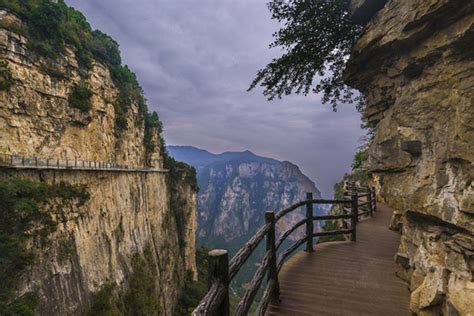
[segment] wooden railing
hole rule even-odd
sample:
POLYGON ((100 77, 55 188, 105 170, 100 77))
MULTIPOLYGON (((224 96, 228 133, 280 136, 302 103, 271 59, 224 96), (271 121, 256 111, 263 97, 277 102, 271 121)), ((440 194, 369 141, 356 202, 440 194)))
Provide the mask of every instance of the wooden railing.
POLYGON ((265 277, 267 275, 267 284, 257 310, 257 315, 264 315, 266 309, 271 301, 279 299, 279 285, 278 274, 288 257, 305 243, 305 251, 314 252, 314 237, 341 235, 348 236, 349 240, 356 242, 356 228, 359 217, 369 214, 373 216, 375 209, 375 191, 371 188, 363 188, 348 184, 346 190, 344 199, 327 200, 321 199, 313 199, 312 193, 307 193, 306 200, 297 203, 277 213, 270 211, 265 213, 265 223, 245 244, 234 256, 230 261, 226 250, 216 249, 209 252, 209 290, 191 315, 227 316, 230 312, 229 307, 229 284, 260 243, 266 238, 266 250, 261 263, 257 269, 244 295, 238 304, 233 314, 237 316, 247 315, 265 277), (276 222, 289 213, 303 206, 306 206, 306 217, 296 223, 276 240, 275 230, 276 222), (342 206, 343 213, 336 215, 313 216, 313 204, 338 204, 342 206), (325 221, 328 220, 343 220, 342 228, 332 231, 314 232, 313 221, 325 221), (297 229, 302 226, 306 228, 304 237, 296 241, 277 258, 277 252, 287 238, 297 229))
POLYGON ((43 157, 29 157, 20 155, 4 154, 0 154, 0 167, 16 169, 64 169, 68 170, 72 169, 79 170, 115 171, 138 172, 167 172, 167 170, 147 167, 122 165, 111 162, 94 161, 90 160, 72 159, 47 158, 43 157))

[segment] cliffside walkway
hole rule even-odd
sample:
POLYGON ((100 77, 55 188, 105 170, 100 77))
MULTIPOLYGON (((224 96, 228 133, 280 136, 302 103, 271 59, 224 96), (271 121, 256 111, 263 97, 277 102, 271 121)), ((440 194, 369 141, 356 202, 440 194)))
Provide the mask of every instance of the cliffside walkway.
POLYGON ((307 193, 306 199, 276 213, 269 211, 265 212, 265 223, 237 252, 230 261, 226 250, 216 249, 209 252, 209 290, 191 315, 227 316, 231 314, 238 316, 246 316, 256 301, 257 293, 261 290, 263 279, 267 280, 262 296, 258 303, 256 315, 332 315, 336 316, 357 315, 391 316, 410 315, 409 307, 409 293, 405 284, 395 276, 395 265, 393 257, 397 251, 400 236, 388 229, 392 210, 384 205, 377 206, 374 188, 358 186, 352 183, 345 183, 344 198, 335 200, 313 199, 312 193, 307 193), (235 310, 231 311, 229 301, 230 283, 254 251, 264 239, 266 244, 266 251, 235 310), (306 206, 306 216, 276 239, 275 227, 279 220, 302 206, 306 206), (302 226, 306 227, 304 236, 297 240, 289 247, 282 250, 286 239, 302 226), (332 204, 333 208, 331 214, 320 216, 313 213, 313 204, 332 204), (314 221, 330 221, 333 230, 315 231, 314 221), (314 237, 339 236, 341 241, 326 242, 314 246, 314 237))
POLYGON ((399 235, 388 228, 393 210, 384 205, 378 205, 376 215, 372 218, 360 222, 357 226, 357 242, 331 242, 319 244, 314 247, 314 252, 306 252, 302 251, 293 256, 283 267, 279 274, 280 288, 280 302, 272 302, 267 310, 266 315, 374 315, 394 316, 411 315, 409 308, 409 292, 405 284, 395 276, 395 266, 393 257, 397 250, 399 243, 399 235))
POLYGON ((72 160, 68 159, 46 158, 36 157, 29 157, 18 155, 0 154, 0 168, 19 169, 55 170, 66 170, 91 171, 129 172, 152 173, 165 173, 169 171, 165 169, 150 168, 133 166, 119 165, 114 163, 86 160, 80 160, 76 159, 72 160))

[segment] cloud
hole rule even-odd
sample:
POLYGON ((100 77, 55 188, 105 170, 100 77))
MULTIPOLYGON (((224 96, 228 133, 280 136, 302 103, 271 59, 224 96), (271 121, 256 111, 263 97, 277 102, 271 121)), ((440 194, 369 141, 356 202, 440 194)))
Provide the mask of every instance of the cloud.
POLYGON ((158 112, 164 124, 166 141, 170 144, 192 145, 216 152, 248 149, 256 153, 294 162, 314 181, 326 196, 332 195, 332 187, 350 167, 351 161, 363 133, 360 129, 360 117, 352 106, 342 105, 335 114, 329 105, 322 105, 318 96, 293 96, 280 100, 269 102, 257 90, 245 92, 257 71, 278 54, 278 50, 269 50, 268 46, 278 26, 270 17, 265 1, 245 0, 100 0, 66 0, 66 2, 84 13, 93 26, 107 33, 120 43, 123 60, 137 75, 147 97, 150 109, 158 112))

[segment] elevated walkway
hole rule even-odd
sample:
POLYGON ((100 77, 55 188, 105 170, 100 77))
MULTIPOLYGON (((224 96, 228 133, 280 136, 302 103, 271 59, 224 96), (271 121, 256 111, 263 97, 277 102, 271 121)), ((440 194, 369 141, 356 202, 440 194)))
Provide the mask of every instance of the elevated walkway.
POLYGON ((406 285, 394 275, 395 265, 393 257, 397 250, 399 243, 399 235, 388 228, 393 210, 386 206, 378 204, 375 217, 359 222, 357 226, 357 242, 332 242, 315 245, 314 252, 299 252, 286 262, 279 273, 280 289, 280 302, 270 304, 265 315, 367 315, 396 316, 411 315, 409 308, 409 292, 406 285))
POLYGON ((18 155, 0 154, 0 169, 2 168, 22 170, 63 170, 92 171, 122 172, 155 173, 167 173, 169 170, 139 166, 118 165, 117 163, 75 159, 74 160, 53 158, 35 157, 29 157, 18 155))
POLYGON ((209 290, 193 312, 192 316, 227 316, 231 314, 229 303, 229 284, 260 243, 265 240, 266 252, 247 287, 245 293, 236 307, 231 313, 235 316, 244 316, 249 314, 253 303, 257 303, 256 315, 324 315, 344 316, 351 315, 396 316, 411 315, 409 308, 409 292, 407 287, 395 274, 396 268, 393 257, 397 251, 400 235, 388 229, 393 210, 384 205, 377 205, 374 188, 357 186, 346 182, 344 198, 333 200, 313 199, 311 191, 307 193, 306 199, 276 213, 269 211, 265 212, 265 223, 243 246, 229 261, 227 250, 217 249, 209 252, 209 290), (306 206, 306 217, 297 222, 276 240, 275 225, 279 220, 302 206, 306 206), (301 226, 306 226, 305 235, 296 241, 286 250, 280 249, 286 239, 301 226), (313 214, 313 204, 330 204, 336 206, 330 214, 321 216, 313 214), (313 221, 333 221, 337 230, 319 231, 314 229, 313 221), (343 241, 322 243, 314 246, 314 238, 323 236, 344 236, 343 241), (267 281, 261 299, 256 302, 257 294, 265 277, 267 281), (299 250, 304 244, 305 250, 299 250))

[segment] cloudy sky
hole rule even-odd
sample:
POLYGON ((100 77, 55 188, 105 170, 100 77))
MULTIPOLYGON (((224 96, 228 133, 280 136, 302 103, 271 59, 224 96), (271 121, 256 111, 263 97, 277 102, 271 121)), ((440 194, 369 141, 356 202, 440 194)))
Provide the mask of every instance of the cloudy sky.
POLYGON ((295 163, 315 182, 326 197, 332 195, 332 187, 350 167, 351 161, 363 133, 360 129, 360 116, 351 105, 341 105, 336 113, 327 105, 322 105, 318 96, 294 96, 270 102, 263 97, 260 90, 246 91, 257 70, 264 66, 281 52, 277 49, 268 50, 268 46, 278 25, 271 19, 264 0, 65 0, 71 5, 85 14, 92 26, 109 34, 120 43, 123 60, 136 73, 148 99, 149 108, 158 112, 165 128, 165 137, 168 144, 196 146, 213 152, 251 150, 255 153, 295 163))

